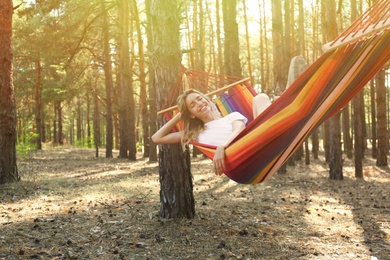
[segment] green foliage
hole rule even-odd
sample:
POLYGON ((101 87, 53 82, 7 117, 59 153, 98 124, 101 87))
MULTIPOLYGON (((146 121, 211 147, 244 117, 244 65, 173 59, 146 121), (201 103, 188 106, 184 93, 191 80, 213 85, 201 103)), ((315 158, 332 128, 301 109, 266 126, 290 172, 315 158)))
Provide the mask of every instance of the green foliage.
POLYGON ((74 142, 74 146, 80 148, 91 148, 93 144, 93 137, 89 138, 90 137, 84 137, 84 138, 77 140, 74 142))
POLYGON ((136 148, 138 152, 142 152, 143 146, 144 145, 143 142, 137 142, 136 144, 136 148))
POLYGON ((22 141, 20 139, 16 146, 16 150, 19 157, 24 158, 25 158, 29 155, 30 151, 38 149, 37 148, 37 142, 38 134, 34 133, 35 132, 30 132, 30 133, 25 135, 22 141))

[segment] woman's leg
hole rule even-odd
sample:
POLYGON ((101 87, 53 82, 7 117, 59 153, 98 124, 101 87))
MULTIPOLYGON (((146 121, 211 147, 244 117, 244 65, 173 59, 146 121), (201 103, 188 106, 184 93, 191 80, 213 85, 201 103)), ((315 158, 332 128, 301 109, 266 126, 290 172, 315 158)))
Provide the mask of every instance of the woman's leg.
POLYGON ((253 109, 253 115, 255 119, 258 115, 260 115, 270 104, 271 106, 271 102, 268 95, 264 93, 260 93, 254 97, 252 105, 253 109))

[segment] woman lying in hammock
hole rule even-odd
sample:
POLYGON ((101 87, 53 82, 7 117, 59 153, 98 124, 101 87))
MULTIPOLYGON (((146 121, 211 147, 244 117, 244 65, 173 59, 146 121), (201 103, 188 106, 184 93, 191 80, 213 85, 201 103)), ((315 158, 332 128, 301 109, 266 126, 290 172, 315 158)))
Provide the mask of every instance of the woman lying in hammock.
MULTIPOLYGON (((181 142, 184 146, 193 141, 204 144, 213 145, 217 147, 213 160, 214 166, 214 170, 217 175, 222 175, 224 166, 225 149, 244 128, 248 119, 238 112, 234 112, 222 117, 215 105, 207 96, 195 90, 191 89, 186 91, 178 97, 177 104, 180 112, 156 132, 152 137, 153 142, 157 144, 169 144, 181 142), (179 121, 183 119, 184 129, 178 132, 171 132, 171 130, 179 121)), ((253 114, 255 118, 268 107, 271 103, 267 94, 259 94, 253 98, 253 114)))

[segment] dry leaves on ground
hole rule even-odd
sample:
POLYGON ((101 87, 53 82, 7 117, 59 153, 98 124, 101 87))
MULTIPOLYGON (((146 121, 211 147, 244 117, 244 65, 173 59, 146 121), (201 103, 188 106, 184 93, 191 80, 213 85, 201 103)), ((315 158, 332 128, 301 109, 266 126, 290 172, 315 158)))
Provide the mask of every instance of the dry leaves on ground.
POLYGON ((307 167, 299 161, 296 167, 288 167, 288 175, 275 175, 270 181, 256 185, 239 185, 224 177, 214 176, 209 160, 200 158, 193 159, 194 193, 196 201, 196 217, 192 219, 159 219, 159 198, 158 165, 141 158, 136 162, 115 158, 94 158, 95 150, 68 148, 47 148, 31 155, 29 159, 19 161, 19 169, 23 180, 16 184, 0 186, 0 259, 371 259, 390 259, 390 241, 389 170, 375 167, 373 162, 366 160, 365 181, 356 181, 353 176, 353 167, 346 163, 344 181, 328 181, 326 164, 317 160, 307 167))

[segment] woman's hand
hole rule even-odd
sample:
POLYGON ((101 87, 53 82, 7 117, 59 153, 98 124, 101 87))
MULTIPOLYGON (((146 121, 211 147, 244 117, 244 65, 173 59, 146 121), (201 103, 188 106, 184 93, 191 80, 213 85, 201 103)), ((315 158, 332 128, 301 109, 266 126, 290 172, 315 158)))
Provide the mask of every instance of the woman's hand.
POLYGON ((216 152, 213 159, 214 167, 214 171, 216 175, 222 175, 225 167, 224 161, 225 159, 225 147, 222 145, 221 145, 217 147, 216 152))

